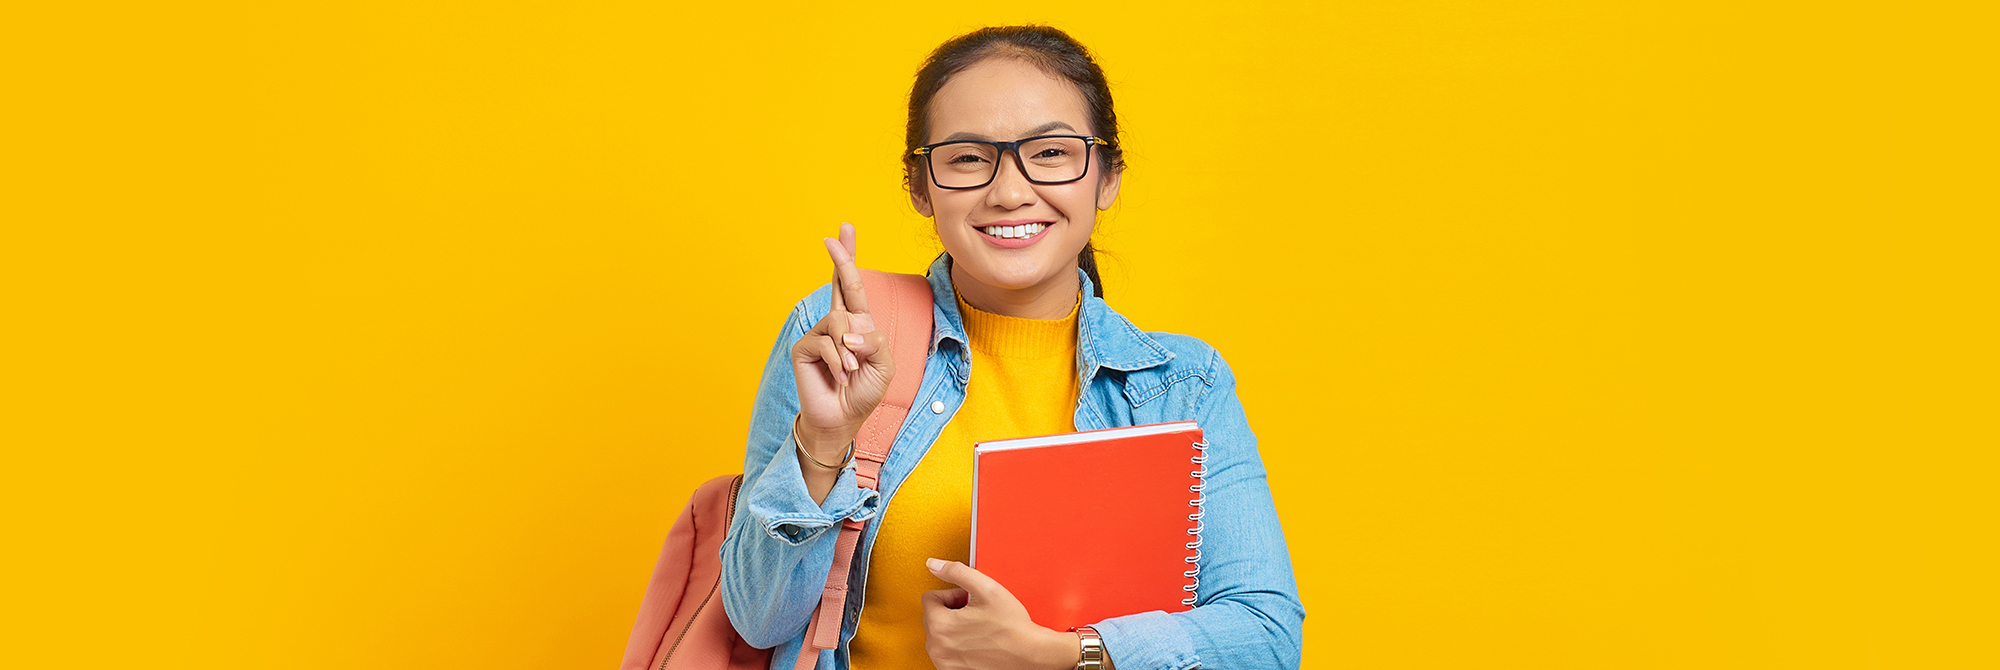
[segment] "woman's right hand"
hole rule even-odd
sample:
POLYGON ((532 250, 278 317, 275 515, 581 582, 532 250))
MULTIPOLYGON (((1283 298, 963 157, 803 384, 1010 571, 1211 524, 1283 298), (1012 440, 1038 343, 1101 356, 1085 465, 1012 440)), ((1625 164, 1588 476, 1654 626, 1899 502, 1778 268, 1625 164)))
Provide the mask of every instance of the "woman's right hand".
POLYGON ((830 312, 792 346, 792 359, 801 411, 795 429, 799 440, 816 461, 823 463, 840 463, 863 423, 883 398, 896 369, 885 334, 875 329, 856 259, 855 230, 851 224, 842 223, 839 239, 822 239, 835 268, 830 312))

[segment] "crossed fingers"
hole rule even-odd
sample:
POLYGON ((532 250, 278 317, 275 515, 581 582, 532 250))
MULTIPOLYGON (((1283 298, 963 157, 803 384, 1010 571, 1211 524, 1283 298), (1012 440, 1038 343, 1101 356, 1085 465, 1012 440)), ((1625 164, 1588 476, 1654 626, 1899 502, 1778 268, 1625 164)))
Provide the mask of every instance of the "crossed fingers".
POLYGON ((836 348, 836 357, 827 359, 827 363, 837 379, 846 380, 849 373, 859 369, 860 361, 851 349, 860 342, 850 342, 849 337, 863 335, 874 332, 875 328, 868 310, 868 301, 856 260, 858 251, 855 228, 849 223, 842 223, 838 238, 824 238, 823 242, 834 265, 831 312, 827 321, 827 335, 836 348))

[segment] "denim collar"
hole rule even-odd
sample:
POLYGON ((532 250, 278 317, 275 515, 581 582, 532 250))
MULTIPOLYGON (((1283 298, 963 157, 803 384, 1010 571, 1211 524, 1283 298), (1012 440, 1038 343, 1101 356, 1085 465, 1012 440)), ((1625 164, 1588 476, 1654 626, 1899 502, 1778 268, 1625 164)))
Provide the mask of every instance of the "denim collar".
MULTIPOLYGON (((1089 382, 1100 368, 1127 372, 1154 367, 1172 360, 1174 354, 1109 307, 1103 299, 1094 296, 1094 286, 1088 275, 1079 269, 1083 302, 1079 313, 1078 372, 1080 381, 1089 382)), ((932 350, 940 350, 945 339, 956 341, 962 353, 969 344, 951 280, 949 254, 940 254, 926 273, 933 292, 934 306, 943 317, 935 323, 932 350)), ((963 382, 969 370, 959 373, 963 382)))

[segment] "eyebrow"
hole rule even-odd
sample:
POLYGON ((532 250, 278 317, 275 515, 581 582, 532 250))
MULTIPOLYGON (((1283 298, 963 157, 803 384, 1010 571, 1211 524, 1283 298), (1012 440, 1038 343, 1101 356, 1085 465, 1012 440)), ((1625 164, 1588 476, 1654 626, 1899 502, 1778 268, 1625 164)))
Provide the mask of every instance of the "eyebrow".
MULTIPOLYGON (((1027 132, 1023 137, 1034 137, 1050 131, 1060 129, 1076 132, 1074 128, 1064 122, 1058 121, 1053 121, 1041 125, 1027 132)), ((987 136, 969 132, 957 132, 946 137, 942 141, 953 141, 970 139, 977 140, 988 140, 987 136)))

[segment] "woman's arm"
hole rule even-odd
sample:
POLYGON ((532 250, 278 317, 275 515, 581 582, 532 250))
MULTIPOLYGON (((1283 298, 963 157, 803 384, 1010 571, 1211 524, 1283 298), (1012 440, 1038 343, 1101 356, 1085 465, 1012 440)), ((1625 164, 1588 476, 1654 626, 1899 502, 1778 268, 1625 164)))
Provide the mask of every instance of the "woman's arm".
MULTIPOLYGON (((1208 389, 1191 404, 1207 439, 1199 585, 1196 609, 1178 613, 1152 612, 1109 619, 1094 625, 1102 639, 1108 663, 1131 670, 1183 670, 1195 666, 1226 668, 1296 668, 1300 663, 1303 615, 1289 558, 1255 444, 1235 391, 1235 379, 1219 356, 1212 355, 1201 383, 1208 389)), ((930 570, 939 578, 960 588, 926 592, 924 619, 929 653, 938 668, 1074 668, 1079 648, 1077 635, 1040 628, 1004 586, 959 562, 934 560, 930 570)))
POLYGON ((1283 533, 1279 524, 1256 443, 1236 393, 1236 377, 1219 355, 1213 355, 1214 380, 1196 406, 1196 417, 1207 441, 1201 553, 1197 608, 1174 614, 1156 612, 1109 619, 1094 626, 1103 638, 1106 651, 1124 670, 1181 670, 1198 661, 1205 667, 1250 668, 1296 668, 1300 662, 1304 614, 1283 533))
POLYGON ((767 649, 802 635, 831 566, 838 523, 844 519, 867 519, 875 514, 879 498, 874 491, 857 487, 852 468, 838 471, 825 495, 816 499, 809 489, 799 456, 790 443, 795 419, 800 412, 792 349, 827 312, 832 288, 828 284, 798 303, 783 326, 764 368, 752 413, 740 503, 723 547, 721 588, 725 610, 739 633, 752 645, 767 649))

